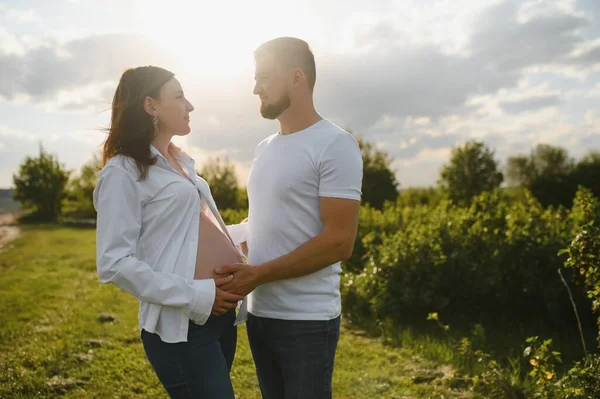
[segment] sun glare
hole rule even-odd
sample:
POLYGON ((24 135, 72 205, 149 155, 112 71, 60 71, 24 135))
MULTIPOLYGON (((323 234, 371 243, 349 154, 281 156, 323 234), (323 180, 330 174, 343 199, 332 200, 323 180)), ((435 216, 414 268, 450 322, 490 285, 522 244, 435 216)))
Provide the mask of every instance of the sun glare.
POLYGON ((230 2, 172 0, 167 2, 156 0, 136 0, 135 15, 138 31, 148 37, 161 49, 166 49, 175 59, 171 64, 177 64, 178 71, 184 71, 191 76, 202 76, 206 78, 221 78, 234 77, 253 69, 252 51, 261 43, 277 36, 288 35, 301 35, 305 33, 283 18, 279 21, 272 16, 272 11, 280 7, 275 0, 249 1, 228 1, 230 2))

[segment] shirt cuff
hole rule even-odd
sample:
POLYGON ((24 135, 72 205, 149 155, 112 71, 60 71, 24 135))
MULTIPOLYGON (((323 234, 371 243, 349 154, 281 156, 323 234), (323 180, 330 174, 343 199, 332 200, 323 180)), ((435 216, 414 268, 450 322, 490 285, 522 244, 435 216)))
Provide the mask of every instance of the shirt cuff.
POLYGON ((215 281, 212 279, 201 279, 197 280, 193 280, 192 285, 195 293, 187 313, 188 318, 196 324, 201 325, 205 324, 211 314, 215 299, 216 289, 215 281))
POLYGON ((239 223, 241 224, 228 225, 227 228, 230 235, 234 244, 237 245, 247 241, 247 233, 248 223, 239 223))
POLYGON ((359 201, 361 200, 361 196, 360 192, 347 192, 349 191, 344 192, 340 191, 341 192, 334 192, 332 191, 328 192, 322 191, 324 192, 319 192, 319 197, 332 198, 337 198, 355 200, 359 201))

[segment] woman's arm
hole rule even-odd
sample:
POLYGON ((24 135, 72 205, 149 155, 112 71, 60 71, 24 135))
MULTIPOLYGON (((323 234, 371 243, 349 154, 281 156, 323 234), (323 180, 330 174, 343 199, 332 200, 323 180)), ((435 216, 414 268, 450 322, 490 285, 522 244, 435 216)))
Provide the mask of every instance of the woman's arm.
POLYGON ((156 272, 146 263, 135 257, 141 226, 142 199, 135 181, 127 171, 116 166, 111 166, 102 171, 94 193, 94 202, 97 212, 97 272, 101 283, 112 283, 143 301, 150 303, 183 308, 190 319, 199 324, 204 324, 211 314, 216 292, 215 283, 212 279, 200 280, 187 280, 180 276, 170 273, 156 272))
POLYGON ((245 257, 248 255, 247 239, 248 223, 247 217, 245 220, 238 224, 230 225, 226 226, 230 236, 231 236, 232 240, 235 245, 240 247, 245 257))

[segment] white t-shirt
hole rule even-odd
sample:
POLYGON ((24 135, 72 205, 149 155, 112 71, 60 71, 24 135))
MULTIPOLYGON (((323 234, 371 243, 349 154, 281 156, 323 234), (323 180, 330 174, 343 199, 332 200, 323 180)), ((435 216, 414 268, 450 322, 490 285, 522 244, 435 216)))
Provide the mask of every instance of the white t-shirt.
MULTIPOLYGON (((361 153, 356 140, 353 136, 327 120, 322 120, 304 130, 286 135, 277 133, 264 140, 257 146, 248 182, 249 212, 248 239, 248 264, 260 264, 287 254, 322 232, 323 226, 320 216, 319 197, 333 197, 360 200, 363 173, 361 153)), ((272 282, 260 286, 248 296, 248 311, 257 316, 293 320, 328 320, 336 317, 341 313, 340 286, 341 267, 339 262, 308 275, 297 278, 272 282)))

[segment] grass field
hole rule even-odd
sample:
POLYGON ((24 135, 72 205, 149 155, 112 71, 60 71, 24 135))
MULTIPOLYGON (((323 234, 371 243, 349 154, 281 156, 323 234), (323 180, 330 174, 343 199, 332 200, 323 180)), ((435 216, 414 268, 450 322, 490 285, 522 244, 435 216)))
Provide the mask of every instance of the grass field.
MULTIPOLYGON (((137 300, 114 286, 100 284, 95 273, 95 253, 94 230, 49 226, 24 227, 22 236, 0 253, 0 398, 167 398, 145 358, 137 326, 137 300)), ((468 393, 451 391, 440 377, 450 371, 447 367, 439 367, 408 350, 387 346, 356 331, 343 328, 334 377, 334 398, 444 398, 469 397, 468 393), (428 381, 433 374, 439 377, 421 385, 413 382, 413 376, 428 381)), ((244 399, 260 398, 244 328, 240 327, 238 349, 232 375, 236 396, 244 399)))

